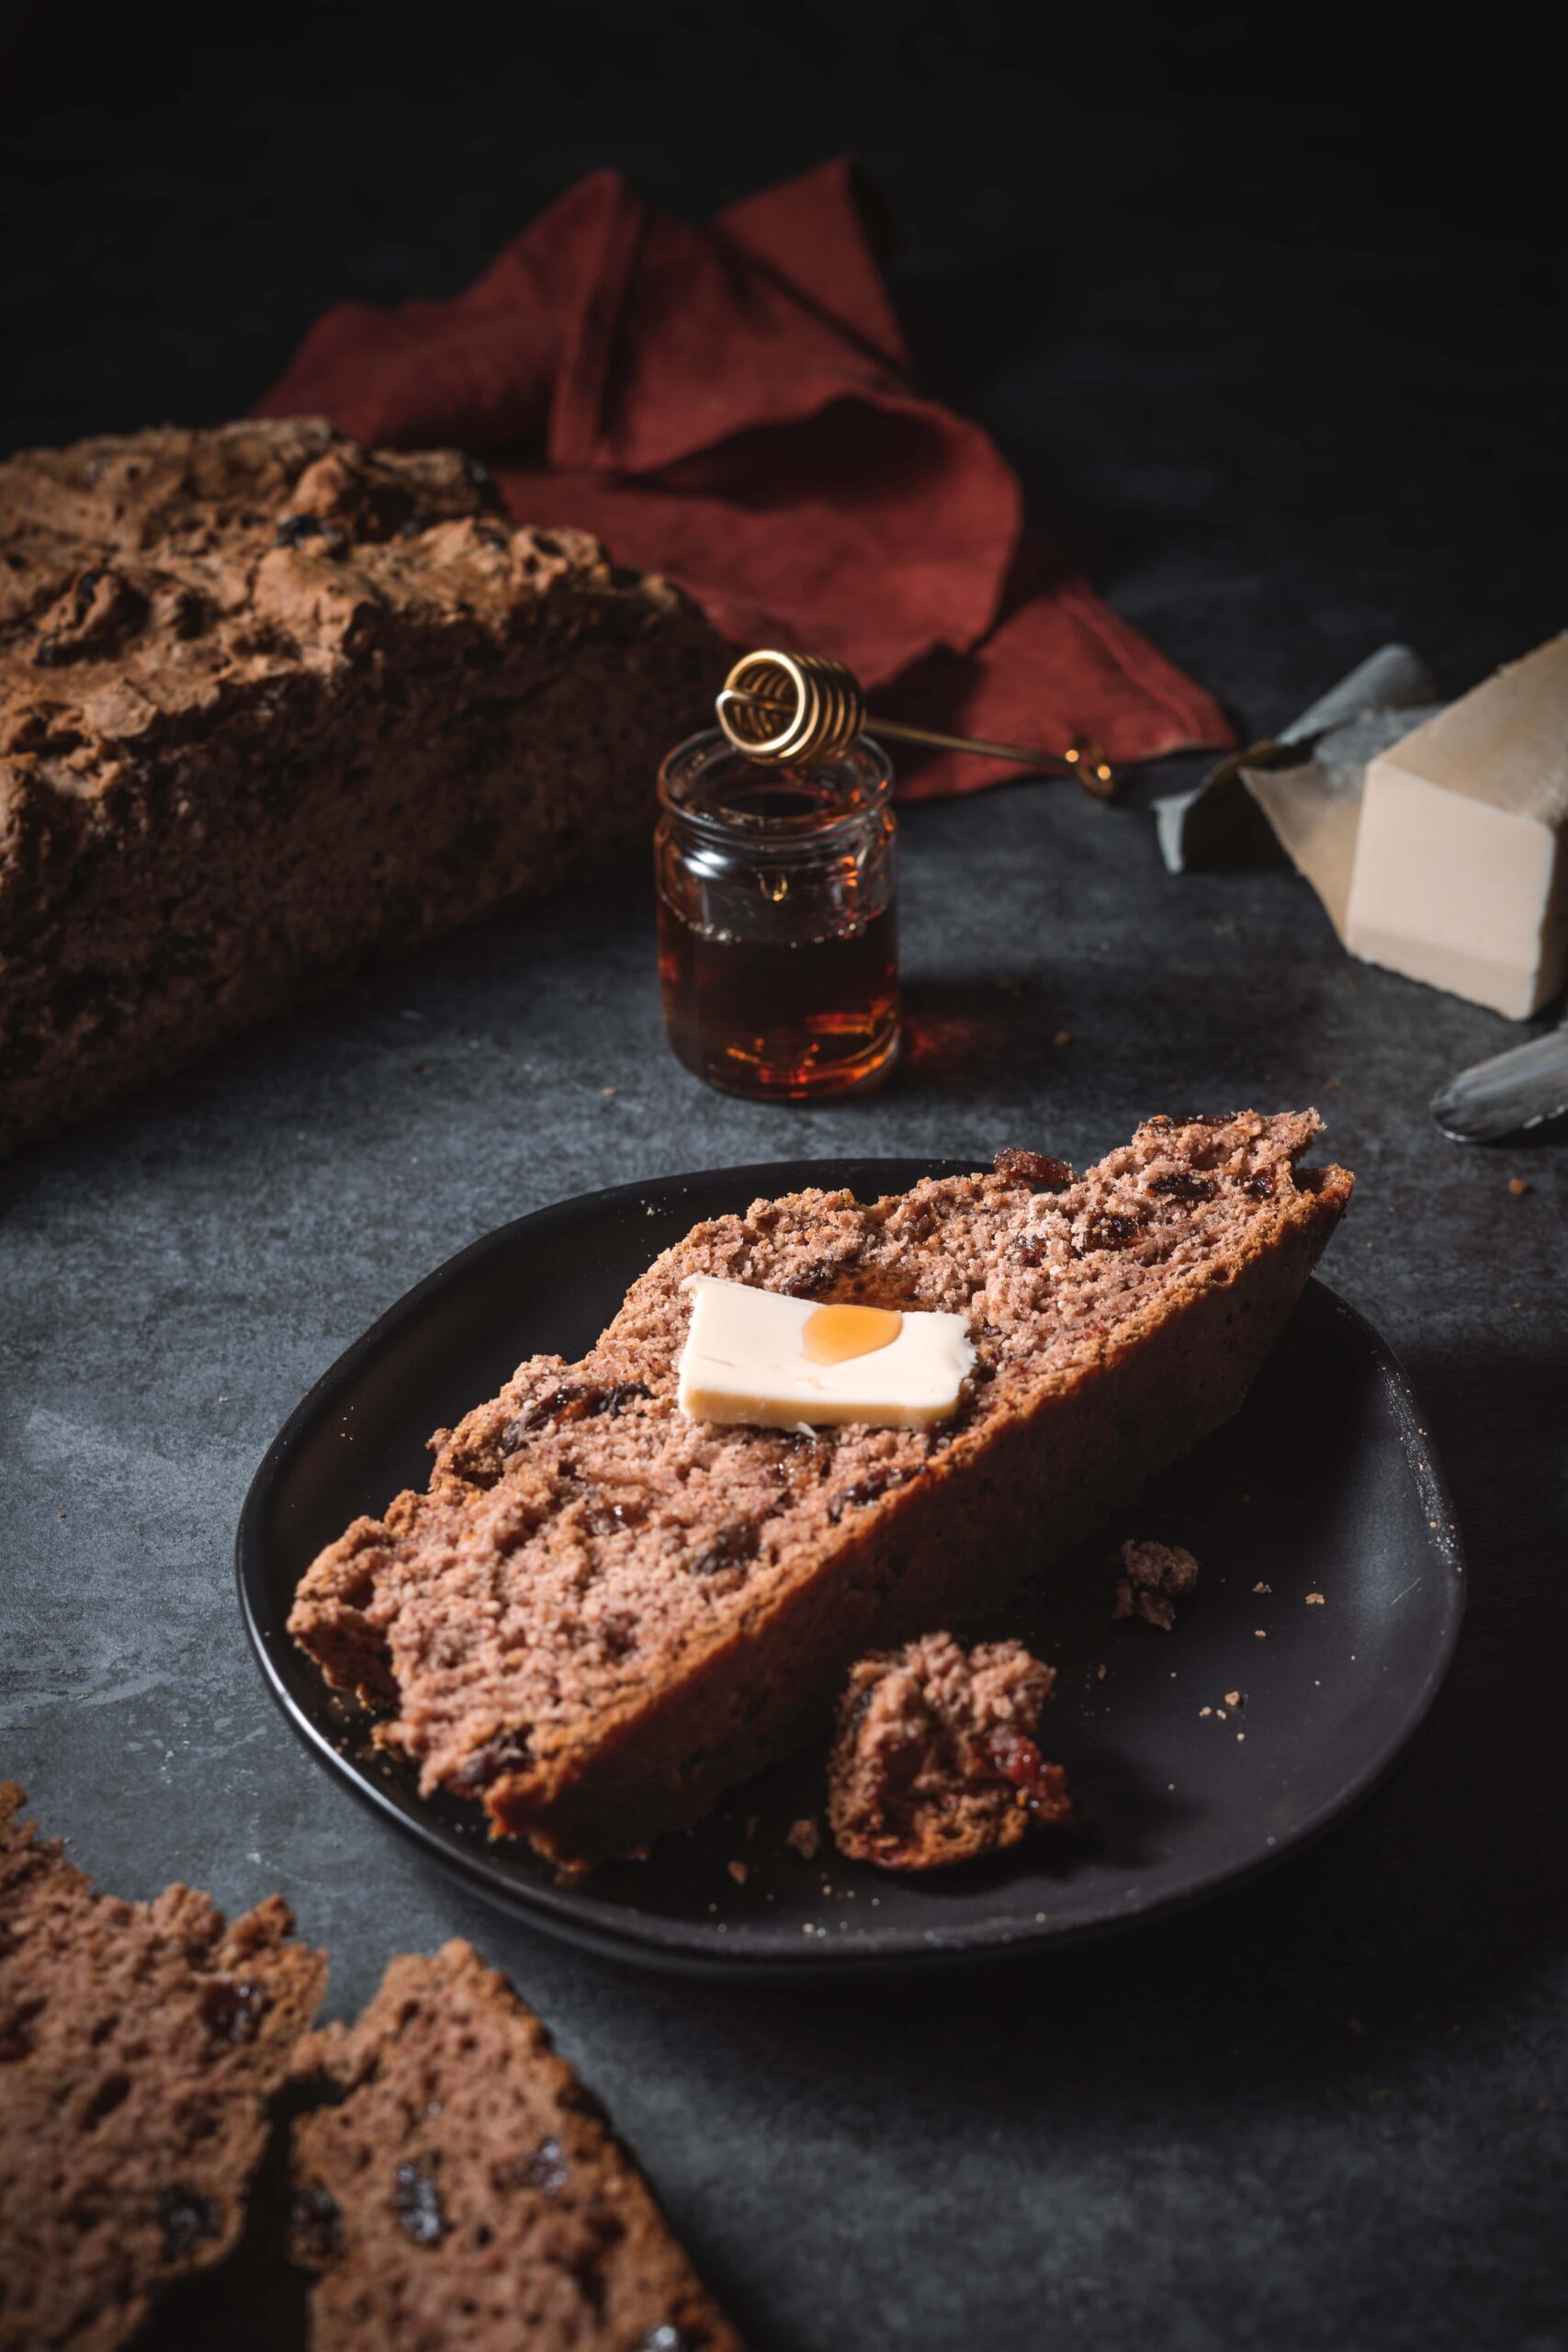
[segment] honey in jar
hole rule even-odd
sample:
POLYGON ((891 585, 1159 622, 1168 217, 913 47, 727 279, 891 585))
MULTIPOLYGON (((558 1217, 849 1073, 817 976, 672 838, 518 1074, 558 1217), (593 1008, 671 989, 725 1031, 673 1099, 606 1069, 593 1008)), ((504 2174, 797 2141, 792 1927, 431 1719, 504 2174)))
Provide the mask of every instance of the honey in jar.
POLYGON ((886 1074, 897 1052, 899 1014, 896 928, 896 839, 890 764, 878 745, 863 736, 831 763, 799 770, 752 762, 716 728, 680 744, 665 762, 658 780, 661 810, 656 839, 660 981, 667 1034, 673 1051, 689 1070, 722 1091, 758 1099, 809 1101, 870 1087, 886 1074))

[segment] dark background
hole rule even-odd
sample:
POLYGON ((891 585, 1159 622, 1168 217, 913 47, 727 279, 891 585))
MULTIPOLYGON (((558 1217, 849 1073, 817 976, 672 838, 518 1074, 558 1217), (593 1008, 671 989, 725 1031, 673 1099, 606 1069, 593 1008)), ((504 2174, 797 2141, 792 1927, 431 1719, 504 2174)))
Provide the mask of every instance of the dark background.
MULTIPOLYGON (((512 1972, 618 2114, 703 2264, 764 2352, 849 2346, 1557 2347, 1568 2341, 1562 2254, 1568 1999, 1562 1906, 1567 1779, 1561 1139, 1461 1153, 1425 1119, 1438 1080, 1520 1034, 1495 1017, 1348 961, 1304 888, 1283 873, 1167 878, 1142 806, 1195 765, 1170 762, 1109 815, 1066 790, 1028 785, 908 817, 906 958, 915 1001, 951 1008, 1007 979, 991 1058, 951 1071, 917 1060, 873 1102, 799 1114, 724 1103, 677 1073, 659 1044, 641 876, 579 892, 382 973, 0 1173, 1 1760, 107 1885, 138 1895, 182 1874, 239 1905, 277 1884, 333 1956, 335 2009, 364 1998, 389 1951, 464 1930, 512 1972), (809 1150, 981 1151, 1021 1139, 1088 1159, 1153 1108, 1318 1100, 1362 1190, 1327 1271, 1402 1351, 1429 1403, 1471 1549, 1472 1607, 1458 1668, 1402 1777, 1325 1849, 1200 1916, 1047 1965, 831 1996, 685 1988, 579 1957, 492 1918, 351 1811, 294 1747, 255 1681, 231 1603, 227 1547, 250 1470, 308 1382, 406 1284, 478 1231, 562 1193, 651 1171, 809 1150)), ((929 387, 983 418, 1112 601, 1263 733, 1386 638, 1414 642, 1454 692, 1564 623, 1562 152, 1543 12, 1397 19, 1376 12, 644 7, 583 1, 506 12, 258 12, 240 34, 184 11, 0 10, 0 447, 243 411, 327 301, 450 293, 579 173, 606 162, 691 212, 852 146, 881 183, 900 229, 891 269, 929 387)), ((289 2342, 265 2305, 164 2320, 164 2341, 289 2342)))

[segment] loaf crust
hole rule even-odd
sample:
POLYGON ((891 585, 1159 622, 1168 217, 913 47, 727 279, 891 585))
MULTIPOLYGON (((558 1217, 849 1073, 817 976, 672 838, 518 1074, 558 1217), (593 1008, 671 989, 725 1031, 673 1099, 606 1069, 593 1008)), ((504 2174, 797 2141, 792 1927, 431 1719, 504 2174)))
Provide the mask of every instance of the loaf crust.
POLYGON ((396 2352, 433 2344, 494 2352, 740 2352, 739 2342, 672 2236, 645 2183, 536 2016, 463 1940, 453 1940, 433 1958, 402 1955, 390 1962, 378 1994, 353 2027, 331 2026, 301 2045, 299 2073, 332 2085, 342 2097, 295 2123, 292 2253, 318 2277, 310 2297, 310 2352, 396 2352))
POLYGON ((230 1926, 206 1895, 175 1884, 147 1905, 96 1894, 88 1879, 20 1817, 24 1792, 6 1782, 0 1800, 0 2352, 107 2352, 131 2336, 157 2296, 178 2278, 222 2260, 240 2235, 248 2189, 266 2137, 266 2099, 286 2079, 297 2041, 312 2019, 325 1984, 325 1957, 290 1941, 291 1914, 275 1895, 230 1926))
POLYGON ((418 1763, 423 1786, 483 1800, 494 1833, 519 1835, 567 1867, 640 1851, 805 1736, 862 1655, 985 1613, 1237 1409, 1350 1194, 1345 1170, 1294 1170, 1319 1122, 1312 1111, 1268 1119, 1251 1112, 1217 1120, 1153 1120, 1083 1177, 1034 1152, 1001 1152, 996 1173, 942 1179, 865 1205, 847 1193, 803 1192, 697 1227, 637 1282, 608 1331, 578 1364, 537 1355, 455 1430, 438 1430, 429 1492, 400 1494, 382 1519, 360 1519, 306 1571, 288 1623, 333 1683, 380 1711, 379 1741, 418 1763), (676 1375, 694 1272, 817 1296, 966 1315, 977 1362, 961 1415, 931 1430, 843 1428, 807 1437, 684 1420, 676 1408, 676 1375))
POLYGON ((671 742, 700 723, 726 658, 716 636, 669 582, 615 569, 584 533, 513 528, 483 469, 454 451, 368 453, 320 420, 283 420, 96 439, 0 463, 0 1152, 74 1117, 376 956, 394 956, 508 901, 549 888, 651 831, 656 765, 671 742))

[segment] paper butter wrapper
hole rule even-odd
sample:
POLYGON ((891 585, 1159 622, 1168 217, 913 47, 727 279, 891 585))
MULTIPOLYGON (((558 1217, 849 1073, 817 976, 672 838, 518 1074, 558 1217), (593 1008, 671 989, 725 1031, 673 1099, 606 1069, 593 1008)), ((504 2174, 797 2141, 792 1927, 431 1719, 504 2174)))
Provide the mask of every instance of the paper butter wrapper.
POLYGON ((1355 718, 1323 736, 1303 765, 1284 769, 1240 767, 1241 779, 1292 863, 1317 892, 1339 937, 1343 939, 1364 781, 1369 763, 1445 706, 1433 704, 1375 711, 1355 718))
MULTIPOLYGON (((1245 751, 1231 754, 1210 769, 1198 787, 1155 798, 1153 805, 1161 855, 1170 873, 1255 865, 1261 856, 1274 857, 1282 845, 1273 829, 1272 808, 1285 799, 1283 791, 1270 791, 1267 803, 1256 787, 1257 766, 1245 751)), ((1272 739, 1276 754, 1300 744, 1303 766, 1285 768, 1277 755, 1270 763, 1271 780, 1282 786, 1288 777, 1291 797, 1301 801, 1302 824, 1290 826, 1291 832, 1314 833, 1323 780, 1310 763, 1310 751, 1327 731, 1375 715, 1399 711, 1410 723, 1435 700, 1433 681, 1417 655, 1407 646, 1391 642, 1364 659, 1272 739)))

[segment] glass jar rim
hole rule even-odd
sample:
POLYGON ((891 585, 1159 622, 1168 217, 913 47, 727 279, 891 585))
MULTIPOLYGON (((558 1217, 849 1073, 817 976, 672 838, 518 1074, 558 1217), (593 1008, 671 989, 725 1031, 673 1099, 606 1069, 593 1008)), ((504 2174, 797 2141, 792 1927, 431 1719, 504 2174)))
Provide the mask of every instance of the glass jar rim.
POLYGON ((798 771, 751 760, 716 726, 682 740, 662 760, 656 778, 659 801, 669 816, 709 839, 748 844, 751 849, 804 848, 841 837, 883 814, 892 796, 894 776, 887 752, 872 738, 863 734, 836 762, 798 771), (728 806, 694 807, 682 787, 710 773, 727 757, 763 785, 794 777, 826 780, 843 773, 851 793, 841 804, 813 808, 787 817, 728 806))

